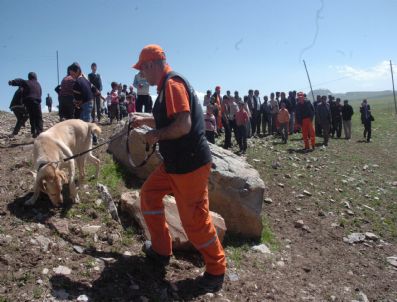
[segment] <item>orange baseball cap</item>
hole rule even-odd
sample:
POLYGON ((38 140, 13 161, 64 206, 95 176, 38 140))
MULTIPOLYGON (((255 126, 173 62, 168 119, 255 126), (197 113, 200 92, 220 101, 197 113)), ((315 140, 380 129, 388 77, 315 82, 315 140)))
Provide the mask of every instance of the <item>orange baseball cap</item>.
POLYGON ((166 58, 165 54, 162 48, 158 45, 154 44, 150 44, 150 45, 145 46, 140 53, 138 62, 132 66, 134 68, 141 71, 142 63, 149 61, 161 60, 165 60, 166 58))

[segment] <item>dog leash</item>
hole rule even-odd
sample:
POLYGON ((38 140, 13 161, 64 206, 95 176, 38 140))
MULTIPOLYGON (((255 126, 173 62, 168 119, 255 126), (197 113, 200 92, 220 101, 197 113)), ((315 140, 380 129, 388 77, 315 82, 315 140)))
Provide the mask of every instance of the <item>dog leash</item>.
POLYGON ((127 133, 127 139, 126 144, 129 163, 130 163, 132 167, 137 168, 144 166, 148 161, 155 151, 156 149, 156 144, 152 145, 152 149, 150 153, 149 154, 150 147, 148 143, 146 143, 145 152, 145 157, 143 161, 139 164, 135 164, 132 158, 129 145, 129 139, 131 130, 133 129, 132 122, 129 122, 128 125, 127 130, 123 130, 121 133, 110 139, 92 148, 82 152, 63 159, 62 161, 65 162, 83 155, 92 151, 106 144, 110 143, 120 137, 126 133, 127 133))
POLYGON ((127 148, 128 160, 131 166, 135 168, 141 167, 145 165, 156 150, 156 144, 154 144, 153 143, 151 152, 149 154, 150 146, 148 143, 146 143, 145 150, 145 157, 144 159, 139 165, 135 164, 133 160, 132 159, 131 153, 130 151, 129 140, 131 130, 133 129, 132 122, 129 122, 127 131, 127 135, 126 148, 127 148))
POLYGON ((94 147, 87 150, 71 156, 65 158, 61 161, 66 162, 70 160, 78 157, 90 152, 106 144, 110 143, 120 137, 125 134, 126 131, 124 130, 119 134, 112 138, 102 143, 97 145, 94 147))

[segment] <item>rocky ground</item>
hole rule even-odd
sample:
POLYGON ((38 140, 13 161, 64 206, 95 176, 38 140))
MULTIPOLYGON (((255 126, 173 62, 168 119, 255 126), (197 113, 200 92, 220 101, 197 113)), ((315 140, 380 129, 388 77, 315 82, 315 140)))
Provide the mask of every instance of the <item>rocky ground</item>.
MULTIPOLYGON (((397 229, 397 157, 389 151, 396 148, 396 121, 391 118, 384 130, 378 129, 373 144, 363 144, 356 141, 332 140, 328 149, 318 147, 316 151, 306 154, 300 152, 301 142, 298 135, 294 135, 287 146, 279 144, 279 140, 269 137, 251 139, 246 160, 257 168, 267 187, 264 199, 263 214, 265 228, 260 242, 249 242, 236 238, 226 237, 225 244, 228 261, 228 271, 224 288, 219 294, 201 294, 195 290, 193 279, 203 271, 203 264, 198 253, 177 254, 165 270, 148 263, 140 250, 143 240, 140 231, 128 217, 120 213, 121 223, 112 219, 96 186, 96 180, 90 179, 80 190, 81 204, 67 204, 58 210, 52 207, 44 194, 34 207, 24 207, 24 201, 30 196, 33 183, 32 170, 32 141, 26 128, 15 138, 8 138, 15 121, 12 114, 0 112, 0 301, 287 301, 397 301, 397 257, 397 229)), ((102 161, 100 182, 107 185, 117 204, 122 192, 139 188, 141 184, 114 163, 103 147, 94 152, 102 161)), ((44 115, 44 123, 47 128, 57 121, 56 113, 44 115)), ((103 130, 102 141, 112 134, 115 125, 101 125, 103 130)), ((359 136, 358 129, 353 135, 359 136)))

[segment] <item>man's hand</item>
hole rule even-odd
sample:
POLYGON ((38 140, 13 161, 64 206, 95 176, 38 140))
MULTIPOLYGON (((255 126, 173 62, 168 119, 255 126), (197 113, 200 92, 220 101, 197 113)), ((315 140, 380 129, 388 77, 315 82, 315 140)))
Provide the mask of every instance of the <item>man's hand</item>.
POLYGON ((130 116, 130 120, 134 128, 136 127, 140 127, 144 125, 146 125, 152 128, 156 128, 155 123, 153 116, 142 116, 135 114, 131 114, 130 116))
POLYGON ((160 140, 159 130, 150 130, 152 131, 148 131, 145 135, 146 142, 150 145, 154 145, 156 143, 160 140))
POLYGON ((131 121, 134 128, 143 126, 145 124, 144 119, 145 121, 145 118, 141 116, 139 116, 132 114, 131 117, 131 121))

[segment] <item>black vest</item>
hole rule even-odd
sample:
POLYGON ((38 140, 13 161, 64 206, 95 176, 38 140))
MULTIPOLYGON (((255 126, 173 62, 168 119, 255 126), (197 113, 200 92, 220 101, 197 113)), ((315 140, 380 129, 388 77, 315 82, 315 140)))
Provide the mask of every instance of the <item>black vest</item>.
POLYGON ((165 88, 166 83, 170 78, 177 77, 181 79, 184 83, 189 96, 190 107, 191 127, 190 132, 186 135, 177 139, 171 140, 159 140, 159 149, 164 161, 165 169, 167 173, 178 174, 182 174, 191 172, 210 162, 211 162, 211 153, 207 141, 205 137, 203 112, 195 91, 184 77, 174 72, 170 72, 165 77, 152 111, 156 125, 156 129, 160 129, 168 126, 175 120, 168 118, 166 109, 165 88))

